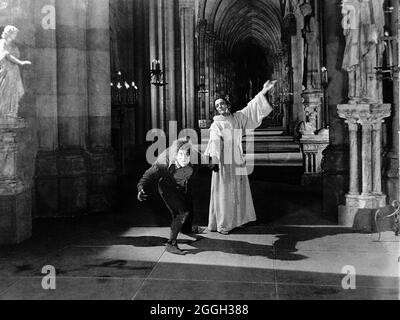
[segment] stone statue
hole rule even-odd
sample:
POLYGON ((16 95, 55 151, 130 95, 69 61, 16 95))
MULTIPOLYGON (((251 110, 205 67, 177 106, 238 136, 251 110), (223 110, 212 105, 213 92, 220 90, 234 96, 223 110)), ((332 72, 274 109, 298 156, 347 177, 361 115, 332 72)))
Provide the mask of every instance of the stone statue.
POLYGON ((308 90, 311 85, 309 80, 310 74, 313 70, 312 65, 313 54, 315 50, 316 40, 317 36, 315 27, 313 24, 315 19, 312 16, 313 11, 312 7, 309 3, 305 2, 299 6, 303 21, 302 25, 303 49, 303 77, 302 79, 304 88, 308 90))
POLYGON ((380 66, 380 62, 384 49, 383 45, 380 39, 384 33, 384 23, 383 0, 343 0, 342 5, 342 13, 343 17, 342 24, 346 41, 346 46, 344 54, 343 69, 347 71, 349 75, 349 96, 351 104, 359 102, 372 103, 380 103, 378 81, 375 67, 380 66))
POLYGON ((305 40, 305 48, 304 52, 305 56, 304 58, 305 60, 304 64, 305 68, 303 84, 306 89, 310 90, 315 89, 320 87, 318 82, 319 76, 319 64, 318 45, 319 47, 318 38, 318 26, 317 22, 315 18, 311 16, 307 16, 306 19, 305 27, 303 31, 305 40))
POLYGON ((19 66, 31 65, 31 61, 23 61, 19 60, 20 53, 14 42, 15 41, 19 31, 15 26, 6 26, 2 34, 0 41, 0 117, 17 118, 20 100, 24 94, 24 90, 20 73, 19 66))
POLYGON ((305 112, 306 116, 306 121, 300 123, 299 131, 302 136, 312 136, 316 134, 317 130, 317 112, 314 108, 310 107, 312 108, 306 108, 305 112))

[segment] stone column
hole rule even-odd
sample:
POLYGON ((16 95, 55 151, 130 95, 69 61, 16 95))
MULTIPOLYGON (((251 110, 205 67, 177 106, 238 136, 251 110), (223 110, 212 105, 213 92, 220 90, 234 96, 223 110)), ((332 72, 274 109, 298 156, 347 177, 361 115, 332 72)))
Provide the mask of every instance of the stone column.
MULTIPOLYGON (((151 60, 152 61, 155 59, 160 59, 159 55, 158 44, 158 0, 149 0, 149 28, 150 50, 150 55, 149 60, 150 62, 148 68, 150 69, 151 60)), ((153 85, 151 87, 151 120, 152 128, 160 128, 160 118, 158 104, 159 98, 159 88, 153 85)))
POLYGON ((195 63, 194 59, 195 55, 194 49, 195 21, 195 9, 194 5, 195 1, 189 0, 180 0, 180 15, 181 37, 181 46, 182 86, 182 125, 186 128, 194 128, 196 119, 195 100, 195 63))
POLYGON ((38 151, 35 163, 35 204, 33 213, 34 217, 51 217, 57 215, 58 207, 58 182, 57 159, 58 140, 59 136, 57 87, 58 86, 57 71, 56 24, 55 0, 48 1, 44 0, 39 0, 34 2, 34 24, 35 22, 36 52, 34 66, 36 105, 36 121, 38 145, 38 151))
POLYGON ((379 120, 372 124, 372 148, 373 160, 372 165, 373 163, 373 192, 379 195, 382 194, 382 122, 383 121, 379 120))
POLYGON ((197 98, 198 104, 196 108, 199 116, 199 120, 205 120, 207 112, 207 105, 208 103, 206 94, 207 86, 206 84, 207 80, 207 41, 206 37, 207 21, 202 19, 197 25, 196 32, 196 39, 197 43, 196 47, 197 51, 196 58, 196 70, 197 68, 196 76, 197 74, 196 88, 197 98))
POLYGON ((350 190, 349 195, 359 195, 360 193, 359 186, 358 161, 358 134, 359 126, 356 119, 349 119, 345 121, 348 125, 350 134, 350 190))
POLYGON ((88 134, 87 76, 86 35, 87 9, 85 0, 68 1, 62 0, 56 0, 57 42, 58 109, 59 129, 59 151, 57 162, 57 166, 59 178, 59 200, 58 215, 63 216, 72 216, 87 212, 87 188, 88 184, 87 171, 86 145, 88 134))
POLYGON ((320 20, 324 27, 324 41, 326 49, 326 67, 328 71, 329 81, 326 91, 327 101, 327 121, 329 122, 330 140, 329 148, 324 152, 325 164, 323 178, 324 182, 323 189, 323 209, 324 215, 330 218, 337 218, 337 207, 344 202, 348 186, 349 172, 348 166, 349 160, 347 128, 344 122, 339 117, 337 110, 337 106, 347 98, 345 94, 347 91, 347 81, 345 73, 338 66, 338 62, 342 59, 345 46, 344 38, 337 29, 331 26, 340 26, 342 20, 340 3, 337 1, 324 1, 323 10, 323 15, 320 20))
POLYGON ((172 121, 176 121, 178 112, 177 100, 176 79, 176 55, 175 51, 176 41, 176 35, 175 31, 176 23, 176 0, 164 0, 165 14, 165 65, 166 77, 168 84, 166 88, 166 104, 168 112, 167 115, 167 120, 172 121))
MULTIPOLYGON (((385 161, 385 180, 384 178, 385 191, 388 195, 390 202, 400 199, 400 192, 399 181, 400 171, 399 160, 400 148, 399 150, 400 143, 399 139, 400 135, 400 74, 399 70, 395 70, 393 82, 393 104, 391 122, 391 145, 390 151, 385 161)), ((397 40, 393 41, 393 59, 394 57, 393 65, 400 65, 400 52, 399 48, 400 40, 399 5, 399 1, 390 0, 390 5, 394 7, 394 11, 390 14, 391 22, 390 30, 393 36, 397 38, 397 40)))
POLYGON ((216 98, 215 95, 215 85, 216 81, 215 76, 215 36, 213 33, 209 33, 209 103, 210 107, 209 112, 206 116, 206 119, 210 121, 213 119, 214 109, 214 102, 216 98))
POLYGON ((141 19, 141 18, 146 16, 144 5, 144 1, 145 1, 148 6, 148 0, 140 0, 141 1, 134 1, 134 6, 133 10, 134 16, 133 18, 134 26, 135 52, 134 57, 134 79, 138 85, 139 91, 135 107, 136 112, 135 116, 136 124, 136 129, 137 143, 141 145, 144 144, 147 131, 146 119, 149 106, 146 102, 148 96, 147 92, 150 90, 149 71, 150 73, 149 54, 145 51, 149 49, 149 37, 145 35, 146 31, 146 26, 141 19))
POLYGON ((391 104, 348 104, 348 105, 338 105, 338 112, 340 117, 346 120, 349 125, 351 145, 351 153, 358 153, 356 123, 361 125, 362 129, 362 151, 360 156, 351 155, 350 168, 350 180, 351 182, 350 191, 346 196, 346 206, 339 206, 339 224, 345 226, 367 231, 371 231, 373 214, 376 210, 386 206, 386 195, 382 194, 381 175, 381 127, 383 119, 390 117, 391 111, 391 104), (358 159, 361 159, 362 177, 362 194, 359 196, 357 178, 360 175, 358 159))
MULTIPOLYGON (((166 28, 165 21, 166 8, 167 4, 165 4, 164 0, 157 0, 156 9, 157 30, 156 34, 157 48, 157 56, 161 63, 161 67, 164 72, 166 71, 167 61, 165 47, 166 34, 167 30, 166 28)), ((157 103, 159 119, 159 124, 158 128, 160 128, 166 132, 167 125, 166 121, 167 111, 166 109, 167 107, 165 99, 166 95, 167 87, 165 86, 163 87, 156 87, 158 98, 157 103)), ((168 82, 168 86, 170 85, 168 82)))
POLYGON ((372 124, 368 118, 359 120, 362 127, 362 153, 361 157, 362 161, 362 195, 365 196, 371 194, 372 190, 372 146, 371 142, 372 124))
POLYGON ((110 49, 109 0, 88 0, 87 17, 87 35, 86 39, 87 55, 88 97, 89 128, 88 132, 89 142, 88 154, 89 158, 89 174, 88 203, 90 212, 104 212, 112 208, 116 198, 116 178, 114 156, 111 146, 111 100, 110 83, 111 79, 110 72, 110 49))

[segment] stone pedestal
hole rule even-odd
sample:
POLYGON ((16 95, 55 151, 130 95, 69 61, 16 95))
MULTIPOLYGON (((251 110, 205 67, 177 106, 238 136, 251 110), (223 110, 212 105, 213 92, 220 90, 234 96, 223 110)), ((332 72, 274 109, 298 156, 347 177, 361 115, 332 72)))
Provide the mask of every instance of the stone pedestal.
POLYGON ((302 94, 304 113, 306 121, 311 127, 315 127, 314 132, 318 129, 323 128, 323 112, 322 108, 324 95, 322 91, 307 91, 302 94))
POLYGON ((324 130, 321 134, 315 135, 304 135, 300 141, 304 157, 305 172, 302 178, 302 185, 322 184, 322 164, 323 152, 329 145, 329 133, 324 130))
POLYGON ((348 125, 350 133, 350 188, 349 192, 346 196, 346 206, 339 206, 339 224, 344 226, 367 231, 371 230, 373 213, 378 209, 386 206, 386 196, 382 191, 382 124, 385 118, 389 117, 391 113, 391 104, 356 104, 338 105, 338 111, 339 115, 348 125))
POLYGON ((19 155, 20 143, 16 140, 18 131, 25 128, 26 124, 22 119, 6 118, 0 118, 0 244, 17 244, 31 237, 32 229, 31 202, 31 196, 30 183, 21 180, 18 174, 17 159, 19 155))
POLYGON ((110 150, 99 148, 88 151, 89 158, 88 176, 88 204, 89 212, 93 213, 100 212, 108 212, 116 207, 117 192, 116 188, 117 182, 117 176, 115 170, 115 160, 114 153, 110 150))

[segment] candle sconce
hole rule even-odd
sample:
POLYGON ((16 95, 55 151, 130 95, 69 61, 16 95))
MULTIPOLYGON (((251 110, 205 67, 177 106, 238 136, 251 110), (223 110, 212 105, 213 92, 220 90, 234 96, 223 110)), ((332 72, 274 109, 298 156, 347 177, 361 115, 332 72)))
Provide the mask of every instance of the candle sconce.
POLYGON ((209 90, 206 89, 205 78, 205 76, 200 76, 200 83, 198 87, 199 87, 198 93, 201 94, 205 94, 209 93, 209 90))
MULTIPOLYGON (((394 53, 396 52, 396 48, 398 40, 394 35, 393 37, 387 29, 384 33, 384 36, 379 39, 380 43, 385 46, 385 53, 383 59, 383 65, 375 67, 377 73, 381 80, 394 80, 394 74, 400 71, 399 65, 395 65, 394 60, 394 53)), ((390 20, 389 16, 394 13, 394 6, 387 6, 384 10, 386 17, 387 22, 390 20)))
POLYGON ((165 74, 161 67, 161 62, 158 60, 153 60, 150 72, 151 78, 151 83, 156 86, 160 87, 165 86, 169 83, 165 82, 165 74))
POLYGON ((137 98, 139 94, 139 90, 137 86, 134 81, 129 81, 123 78, 122 72, 118 72, 116 76, 112 80, 110 84, 111 88, 111 95, 112 105, 117 106, 126 105, 124 106, 132 107, 135 105, 137 98))

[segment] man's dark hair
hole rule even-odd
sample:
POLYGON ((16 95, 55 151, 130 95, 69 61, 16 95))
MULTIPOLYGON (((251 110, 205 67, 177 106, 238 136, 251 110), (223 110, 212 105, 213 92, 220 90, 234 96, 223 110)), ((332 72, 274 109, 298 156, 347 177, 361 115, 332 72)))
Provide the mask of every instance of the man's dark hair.
POLYGON ((177 147, 177 151, 181 150, 185 151, 190 154, 191 149, 190 138, 191 137, 186 137, 178 140, 176 145, 177 147))

